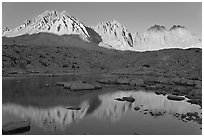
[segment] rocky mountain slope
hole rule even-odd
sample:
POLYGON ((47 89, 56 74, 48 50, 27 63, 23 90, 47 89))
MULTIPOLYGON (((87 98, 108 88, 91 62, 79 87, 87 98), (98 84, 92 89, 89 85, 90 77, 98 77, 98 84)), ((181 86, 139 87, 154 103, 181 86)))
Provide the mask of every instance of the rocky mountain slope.
POLYGON ((90 45, 94 45, 111 49, 122 50, 143 51, 147 51, 163 49, 170 48, 184 48, 197 47, 201 48, 201 40, 196 35, 191 33, 186 27, 178 25, 174 25, 169 31, 164 26, 156 25, 150 27, 147 31, 142 34, 136 33, 132 33, 128 32, 127 28, 122 25, 114 20, 108 22, 100 23, 94 27, 87 27, 81 22, 77 19, 71 16, 64 11, 63 12, 51 11, 45 11, 44 13, 35 18, 30 20, 26 20, 23 24, 16 28, 10 30, 6 27, 3 31, 3 43, 13 45, 13 44, 22 45, 40 45, 49 46, 47 45, 64 46, 69 47, 71 44, 72 46, 83 45, 82 47, 90 45), (85 46, 83 43, 86 43, 85 46))
POLYGON ((29 35, 36 34, 44 32, 45 33, 50 33, 59 35, 63 35, 78 34, 82 36, 83 36, 84 39, 90 37, 84 25, 79 21, 75 18, 69 15, 64 11, 60 13, 56 11, 45 11, 44 13, 35 18, 30 20, 26 20, 23 24, 16 28, 9 31, 6 31, 3 35, 7 37, 15 37, 27 34, 29 35))
POLYGON ((102 38, 102 42, 98 45, 104 47, 111 48, 119 50, 132 50, 133 45, 133 41, 131 33, 129 33, 127 29, 119 23, 117 21, 113 20, 112 21, 104 23, 101 23, 97 25, 94 29, 101 37, 102 38))

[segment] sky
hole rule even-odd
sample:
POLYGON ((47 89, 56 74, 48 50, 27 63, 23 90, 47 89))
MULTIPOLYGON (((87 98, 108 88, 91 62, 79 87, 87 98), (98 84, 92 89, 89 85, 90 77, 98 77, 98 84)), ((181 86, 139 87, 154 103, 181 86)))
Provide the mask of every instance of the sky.
POLYGON ((163 25, 169 30, 173 25, 183 25, 187 28, 193 33, 195 33, 202 37, 202 2, 196 2, 195 3, 189 2, 184 3, 172 2, 166 2, 162 3, 156 2, 116 2, 106 2, 102 3, 98 2, 65 2, 35 2, 37 3, 29 2, 2 2, 2 28, 8 27, 10 30, 22 24, 25 20, 34 18, 35 17, 47 10, 56 10, 60 12, 65 10, 69 14, 77 18, 87 26, 95 26, 101 22, 111 21, 113 19, 117 20, 121 24, 127 28, 129 32, 137 32, 142 33, 152 26, 156 24, 163 25))

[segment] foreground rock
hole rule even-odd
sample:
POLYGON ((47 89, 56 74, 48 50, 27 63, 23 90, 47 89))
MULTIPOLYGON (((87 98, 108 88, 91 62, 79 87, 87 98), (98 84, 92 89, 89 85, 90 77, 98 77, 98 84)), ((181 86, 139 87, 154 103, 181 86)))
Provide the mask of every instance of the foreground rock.
POLYGON ((129 102, 133 103, 135 100, 133 97, 123 97, 122 99, 129 102))
POLYGON ((81 108, 79 107, 69 107, 66 109, 75 110, 81 110, 81 108))
POLYGON ((68 82, 63 85, 64 89, 70 89, 72 85, 72 82, 68 82))
POLYGON ((158 117, 164 115, 165 112, 153 112, 151 111, 149 112, 151 116, 158 117))
POLYGON ((78 82, 73 82, 71 85, 70 90, 76 91, 79 90, 92 90, 96 88, 92 85, 87 83, 80 82, 82 81, 76 81, 78 82))
POLYGON ((22 121, 18 122, 15 122, 9 123, 3 126, 2 129, 2 134, 5 134, 3 135, 8 134, 17 134, 26 132, 30 130, 30 122, 26 121, 22 121))
POLYGON ((116 99, 113 100, 122 101, 126 101, 120 98, 116 98, 116 99))
POLYGON ((136 106, 137 107, 134 107, 135 112, 136 111, 140 110, 140 107, 136 106))
POLYGON ((102 86, 98 83, 91 83, 92 87, 93 85, 95 89, 102 89, 102 86))
POLYGON ((184 97, 173 95, 168 95, 167 98, 168 99, 170 100, 181 101, 185 99, 184 97))
POLYGON ((58 82, 57 81, 56 86, 63 86, 68 82, 58 82))
POLYGON ((189 112, 185 115, 190 116, 198 117, 198 113, 196 112, 189 112))
POLYGON ((156 96, 157 95, 162 95, 160 94, 165 95, 166 95, 166 92, 164 91, 157 90, 159 91, 155 91, 156 96))

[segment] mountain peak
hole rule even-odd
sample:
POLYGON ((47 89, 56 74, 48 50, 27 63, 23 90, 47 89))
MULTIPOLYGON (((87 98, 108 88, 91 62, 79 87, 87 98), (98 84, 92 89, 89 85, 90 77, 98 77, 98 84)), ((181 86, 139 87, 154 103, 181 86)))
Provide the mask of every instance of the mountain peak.
POLYGON ((157 31, 155 32, 160 31, 166 31, 166 28, 163 26, 155 24, 155 25, 151 27, 148 29, 146 30, 149 31, 157 31))
POLYGON ((104 22, 102 22, 97 25, 98 27, 103 26, 109 27, 113 29, 116 28, 120 28, 118 27, 124 28, 124 26, 122 26, 119 22, 114 19, 112 19, 112 20, 104 22))
POLYGON ((113 20, 104 23, 104 22, 98 24, 94 29, 101 37, 104 43, 108 45, 111 45, 113 48, 123 50, 131 49, 133 45, 133 41, 131 33, 127 32, 129 31, 117 21, 113 19, 113 20))
POLYGON ((196 35, 192 35, 190 31, 183 26, 179 25, 175 25, 168 31, 164 26, 156 24, 151 27, 144 33, 140 35, 139 33, 131 34, 133 33, 128 32, 127 28, 114 19, 109 21, 100 23, 96 26, 91 28, 87 27, 81 22, 76 18, 70 15, 65 11, 59 12, 55 10, 51 11, 47 10, 35 18, 26 20, 26 21, 16 28, 10 30, 6 27, 3 31, 3 36, 8 37, 15 37, 25 35, 29 35, 41 33, 51 33, 57 35, 77 35, 84 40, 90 42, 93 40, 97 41, 99 45, 104 47, 117 49, 118 50, 148 50, 161 49, 172 46, 173 47, 177 46, 184 47, 200 44, 201 42, 196 35))
POLYGON ((46 10, 45 12, 40 15, 53 14, 57 14, 58 12, 56 10, 50 11, 51 10, 46 10))
POLYGON ((173 25, 171 29, 170 27, 170 32, 171 30, 180 29, 186 29, 186 27, 185 26, 177 25, 173 25))
POLYGON ((34 34, 43 32, 47 33, 51 33, 59 35, 63 35, 68 34, 66 35, 73 34, 77 34, 85 36, 86 38, 90 37, 84 25, 77 19, 69 15, 66 11, 61 12, 57 12, 56 10, 51 11, 47 10, 46 11, 39 15, 35 18, 30 20, 26 20, 23 24, 16 28, 10 31, 4 33, 3 35, 7 37, 14 37, 27 34, 31 35, 34 34))
POLYGON ((117 20, 113 19, 109 22, 112 24, 120 24, 117 20))

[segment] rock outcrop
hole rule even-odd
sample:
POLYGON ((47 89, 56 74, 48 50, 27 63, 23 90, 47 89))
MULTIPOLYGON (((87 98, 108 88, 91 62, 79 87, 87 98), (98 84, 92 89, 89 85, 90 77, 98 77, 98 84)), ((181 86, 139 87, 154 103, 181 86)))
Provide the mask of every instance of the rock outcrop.
POLYGON ((10 30, 6 27, 2 30, 2 34, 3 34, 9 31, 10 30))

